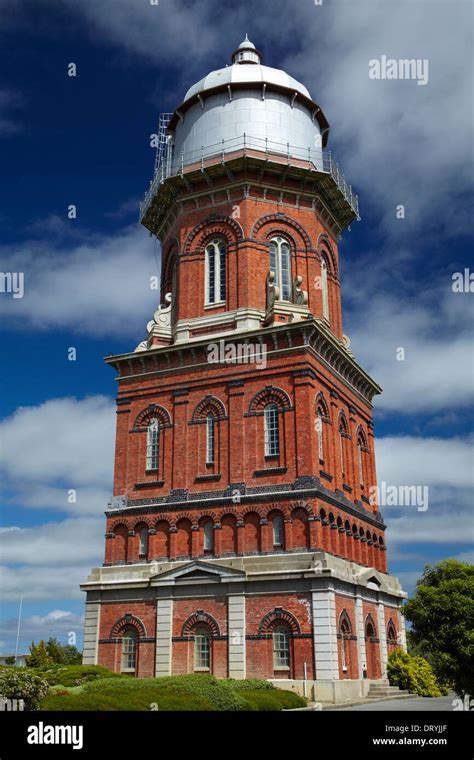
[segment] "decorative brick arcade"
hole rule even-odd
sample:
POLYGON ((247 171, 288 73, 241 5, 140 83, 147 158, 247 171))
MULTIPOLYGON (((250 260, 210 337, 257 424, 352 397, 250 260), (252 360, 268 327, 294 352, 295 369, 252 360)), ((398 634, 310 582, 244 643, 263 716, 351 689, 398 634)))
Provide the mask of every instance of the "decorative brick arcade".
POLYGON ((387 657, 393 646, 406 646, 400 607, 405 595, 395 577, 388 575, 384 522, 372 495, 376 480, 371 400, 381 390, 358 364, 342 331, 338 244, 342 231, 358 217, 358 200, 326 148, 329 129, 327 120, 304 86, 285 73, 262 65, 260 53, 247 38, 233 55, 233 65, 212 73, 191 88, 175 113, 161 116, 156 173, 141 207, 141 222, 161 241, 161 302, 135 351, 105 359, 118 373, 117 421, 114 493, 108 505, 104 565, 94 569, 81 588, 87 593, 84 660, 142 677, 205 671, 220 677, 260 677, 306 689, 315 698, 336 701, 366 695, 370 681, 385 677, 387 657))

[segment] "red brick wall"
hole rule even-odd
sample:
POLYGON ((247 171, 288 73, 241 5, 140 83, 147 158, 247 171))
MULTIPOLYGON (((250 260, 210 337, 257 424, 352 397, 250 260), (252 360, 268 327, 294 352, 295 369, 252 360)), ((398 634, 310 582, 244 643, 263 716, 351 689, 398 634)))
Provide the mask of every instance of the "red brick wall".
MULTIPOLYGON (((153 677, 155 668, 155 649, 156 615, 156 601, 151 600, 142 602, 110 603, 102 603, 100 614, 99 639, 109 639, 114 625, 128 613, 138 618, 144 626, 147 638, 153 638, 150 642, 139 641, 137 649, 137 665, 136 676, 141 677, 153 677)), ((116 672, 121 672, 121 661, 122 647, 119 636, 113 637, 119 639, 116 643, 99 643, 98 650, 98 664, 107 667, 116 672)))

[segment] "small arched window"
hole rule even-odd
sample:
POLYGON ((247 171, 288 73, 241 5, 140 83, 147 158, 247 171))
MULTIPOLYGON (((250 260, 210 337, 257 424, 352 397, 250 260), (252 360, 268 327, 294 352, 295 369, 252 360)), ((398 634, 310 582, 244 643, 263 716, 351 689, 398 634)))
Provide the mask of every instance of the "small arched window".
POLYGON ((149 424, 147 431, 147 454, 146 469, 149 471, 157 471, 159 467, 159 433, 160 435, 159 423, 157 419, 152 419, 149 424))
POLYGON ((279 423, 278 406, 273 403, 266 405, 264 412, 264 418, 265 456, 275 456, 279 455, 280 448, 279 443, 279 423))
POLYGON ((214 415, 210 412, 206 418, 206 464, 213 465, 215 461, 215 420, 214 415))
POLYGON ((148 529, 145 525, 139 529, 139 553, 140 557, 146 557, 148 552, 148 529))
POLYGON ((275 273, 275 283, 278 287, 280 292, 280 300, 287 301, 291 301, 291 277, 290 254, 290 245, 284 238, 276 237, 270 241, 270 270, 275 273))
POLYGON ((321 286, 322 298, 323 316, 325 320, 330 321, 329 305, 328 284, 328 273, 327 264, 325 259, 322 255, 321 260, 321 286))
POLYGON ((273 547, 279 547, 283 546, 283 519, 281 514, 278 514, 273 517, 272 521, 273 541, 273 547))
POLYGON ((211 520, 209 520, 204 523, 203 529, 204 537, 204 552, 212 552, 213 548, 213 524, 211 520))
POLYGON ((194 636, 194 671, 210 671, 210 633, 207 626, 199 626, 196 630, 194 636))
POLYGON ((220 240, 215 240, 207 245, 205 253, 206 303, 208 305, 226 302, 226 250, 224 242, 220 240))
POLYGON ((274 670, 285 669, 290 668, 290 631, 288 626, 284 624, 277 624, 273 629, 272 633, 273 651, 273 664, 274 670))
POLYGON ((136 668, 137 633, 134 628, 129 627, 125 629, 122 638, 122 649, 121 668, 122 672, 134 672, 136 668))

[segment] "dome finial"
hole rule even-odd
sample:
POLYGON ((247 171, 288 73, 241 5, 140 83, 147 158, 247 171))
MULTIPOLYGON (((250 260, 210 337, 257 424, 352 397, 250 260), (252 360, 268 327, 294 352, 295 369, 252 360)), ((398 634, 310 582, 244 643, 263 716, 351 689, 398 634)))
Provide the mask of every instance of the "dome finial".
POLYGON ((257 64, 261 64, 261 55, 249 38, 246 32, 245 39, 240 44, 236 51, 232 54, 232 64, 238 64, 247 63, 257 64))

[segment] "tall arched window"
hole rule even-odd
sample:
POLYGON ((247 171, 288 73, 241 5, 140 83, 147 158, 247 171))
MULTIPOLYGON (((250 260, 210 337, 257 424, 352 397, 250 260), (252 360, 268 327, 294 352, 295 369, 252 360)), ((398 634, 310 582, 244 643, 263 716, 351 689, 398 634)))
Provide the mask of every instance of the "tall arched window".
POLYGON ((366 469, 367 471, 366 462, 366 457, 368 450, 362 433, 360 432, 357 438, 358 464, 360 482, 361 486, 366 484, 366 469))
POLYGON ((139 529, 139 557, 146 557, 148 552, 148 529, 145 525, 139 529))
POLYGON ((213 524, 211 520, 206 521, 203 527, 204 539, 204 552, 212 552, 213 548, 213 524))
POLYGON ((347 429, 347 424, 344 417, 342 415, 339 420, 339 436, 340 456, 342 471, 342 476, 344 481, 347 482, 350 474, 349 470, 348 449, 348 443, 349 435, 347 429))
POLYGON ((270 270, 275 273, 275 283, 278 287, 280 291, 280 300, 287 301, 291 301, 291 277, 290 254, 290 247, 288 242, 284 238, 276 237, 270 241, 270 270))
POLYGON ((328 284, 328 275, 327 264, 325 258, 321 256, 321 284, 322 298, 323 316, 329 323, 330 319, 329 307, 328 284))
POLYGON ((274 670, 282 669, 286 669, 290 667, 290 629, 285 623, 275 625, 272 632, 273 654, 273 666, 274 670))
POLYGON ((322 411, 319 406, 317 410, 316 421, 316 428, 318 439, 318 454, 320 462, 324 462, 324 448, 323 425, 323 416, 322 411))
POLYGON ((122 638, 122 647, 121 668, 122 672, 134 672, 136 668, 137 633, 134 628, 130 627, 125 629, 122 638))
POLYGON ((273 517, 272 521, 273 543, 273 547, 279 547, 283 546, 283 519, 281 514, 278 514, 273 517))
POLYGON ((279 425, 278 406, 273 403, 266 405, 264 412, 264 424, 265 446, 265 456, 277 456, 280 450, 279 443, 279 425))
POLYGON ((210 632, 208 626, 199 626, 194 633, 194 671, 210 671, 210 632))
POLYGON ((215 460, 215 419, 213 413, 209 412, 206 418, 206 464, 210 465, 214 464, 215 460))
POLYGON ((207 245, 205 253, 206 304, 224 303, 226 299, 226 251, 225 244, 220 240, 215 240, 207 245))
POLYGON ((152 419, 149 424, 147 431, 147 456, 146 469, 150 471, 157 471, 159 467, 159 423, 157 419, 152 419))

